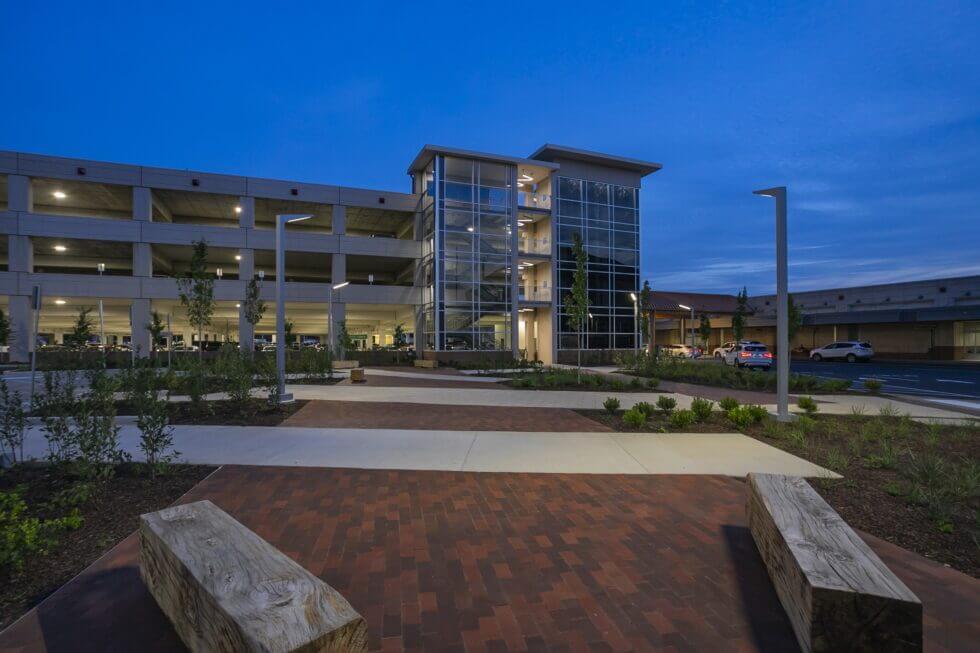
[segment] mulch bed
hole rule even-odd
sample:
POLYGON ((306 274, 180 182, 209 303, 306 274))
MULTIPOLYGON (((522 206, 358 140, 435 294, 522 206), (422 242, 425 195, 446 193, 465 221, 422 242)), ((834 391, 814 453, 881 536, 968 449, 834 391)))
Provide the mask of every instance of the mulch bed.
MULTIPOLYGON (((171 504, 216 468, 211 466, 191 465, 176 465, 168 473, 151 480, 138 465, 122 465, 104 487, 95 489, 90 497, 77 506, 83 521, 78 529, 61 534, 57 542, 46 554, 36 555, 29 559, 22 570, 6 576, 0 570, 0 631, 80 572, 116 544, 137 529, 139 515, 161 509, 171 504)), ((69 514, 71 507, 49 503, 60 493, 72 487, 77 481, 58 468, 46 465, 29 465, 0 471, 0 491, 7 491, 20 485, 25 486, 23 496, 31 516, 42 518, 56 518, 69 514)))
POLYGON ((290 403, 277 406, 271 405, 266 399, 253 399, 249 408, 243 410, 241 406, 229 401, 207 401, 208 410, 204 412, 197 410, 188 402, 172 403, 170 410, 170 424, 256 426, 277 426, 308 404, 308 400, 297 400, 290 403))
MULTIPOLYGON (((978 464, 980 460, 980 440, 975 429, 954 425, 928 425, 897 417, 817 415, 815 424, 802 445, 786 437, 776 437, 762 425, 751 426, 742 431, 749 436, 841 474, 843 479, 812 479, 811 483, 823 497, 851 526, 976 577, 980 577, 980 502, 976 496, 970 501, 950 504, 952 530, 943 529, 938 519, 925 507, 914 503, 895 489, 907 487, 907 480, 900 470, 910 456, 937 455, 948 465, 978 464), (862 437, 862 428, 872 420, 883 420, 888 433, 907 432, 905 437, 894 436, 893 445, 899 453, 894 468, 880 468, 868 458, 880 452, 880 443, 862 437), (862 442, 860 452, 856 453, 855 442, 862 442)), ((619 432, 674 432, 661 413, 655 413, 642 428, 632 428, 624 424, 621 410, 615 416, 600 410, 576 410, 582 415, 619 432)), ((686 433, 733 432, 737 430, 717 411, 708 421, 691 425, 679 430, 686 433)))

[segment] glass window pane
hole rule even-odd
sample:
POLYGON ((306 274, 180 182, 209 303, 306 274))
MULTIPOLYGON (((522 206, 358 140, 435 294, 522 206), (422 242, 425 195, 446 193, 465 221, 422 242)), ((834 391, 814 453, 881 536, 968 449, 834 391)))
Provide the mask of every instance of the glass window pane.
POLYGON ((480 217, 480 225, 479 229, 482 234, 489 234, 506 235, 511 220, 507 214, 501 214, 483 213, 480 217))
POLYGON ((634 189, 629 187, 615 186, 615 193, 614 202, 617 206, 628 207, 636 207, 634 189))
POLYGON ((588 204, 588 219, 603 222, 608 222, 610 213, 609 212, 609 207, 605 205, 588 204))
POLYGON ((473 247, 473 234, 465 232, 445 231, 445 247, 448 250, 463 251, 472 251, 473 247))
POLYGON ((561 200, 558 205, 558 210, 560 215, 568 217, 582 217, 582 205, 580 202, 561 200))
POLYGON ((503 188, 508 186, 509 176, 509 167, 505 165, 482 162, 479 164, 480 178, 480 184, 484 186, 500 187, 503 188))
POLYGON ((637 244, 636 235, 631 232, 623 232, 617 231, 612 233, 614 234, 613 247, 620 249, 637 249, 637 244))
POLYGON ((479 188, 480 204, 484 209, 488 208, 495 211, 505 211, 509 206, 509 190, 502 188, 481 187, 479 188))
POLYGON ((559 197, 563 199, 569 199, 581 201, 582 197, 582 183, 580 180, 561 177, 559 179, 559 197))
POLYGON ((445 176, 447 181, 452 181, 461 182, 467 184, 472 184, 473 180, 473 163, 471 160, 449 157, 445 157, 445 176))
POLYGON ((587 201, 593 203, 608 204, 609 200, 609 185, 604 183, 594 182, 588 182, 586 187, 587 193, 587 201))
POLYGON ((472 203, 473 186, 465 184, 450 182, 445 182, 445 199, 447 202, 462 203, 472 203))
POLYGON ((614 211, 613 218, 616 222, 633 225, 636 224, 637 216, 635 209, 616 207, 614 211))

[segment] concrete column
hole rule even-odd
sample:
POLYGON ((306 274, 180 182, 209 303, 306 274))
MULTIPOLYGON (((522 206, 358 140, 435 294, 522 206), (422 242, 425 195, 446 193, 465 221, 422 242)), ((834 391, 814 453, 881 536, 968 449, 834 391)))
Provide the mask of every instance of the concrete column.
MULTIPOLYGON (((336 348, 340 346, 340 340, 339 336, 342 323, 346 320, 346 304, 342 302, 338 302, 335 296, 333 304, 333 322, 330 326, 332 333, 336 334, 335 338, 331 340, 336 348)), ((349 351, 344 353, 344 358, 349 358, 351 354, 349 351)))
POLYGON ((30 178, 25 176, 17 175, 10 175, 8 178, 8 207, 11 211, 28 212, 33 212, 33 192, 30 178))
POLYGON ((238 252, 240 257, 239 264, 239 277, 242 289, 240 306, 239 311, 239 347, 241 352, 251 352, 254 347, 254 326, 245 319, 243 302, 245 298, 248 283, 254 276, 254 250, 250 249, 243 249, 238 252))
POLYGON ((133 187, 132 205, 133 218, 134 220, 147 222, 152 221, 153 209, 153 198, 151 189, 143 187, 133 187))
POLYGON ((8 270, 14 272, 33 273, 33 261, 34 257, 32 240, 29 236, 8 235, 8 270))
POLYGON ((21 363, 28 362, 30 358, 31 345, 33 329, 34 312, 32 306, 32 298, 28 296, 9 296, 9 316, 11 331, 9 342, 10 362, 21 363))
POLYGON ((332 254, 331 280, 330 284, 335 285, 346 281, 346 254, 332 254))
POLYGON ((132 252, 133 258, 133 276, 138 277, 151 278, 153 274, 152 247, 150 243, 134 243, 132 252))
POLYGON ((139 357, 148 357, 152 351, 148 327, 151 322, 151 299, 134 299, 131 306, 132 336, 131 342, 134 349, 139 357))
POLYGON ((255 222, 255 201, 253 197, 243 196, 239 198, 238 206, 242 209, 239 214, 239 223, 241 228, 254 228, 255 222))
POLYGON ((333 206, 332 215, 331 233, 335 235, 342 235, 346 234, 346 207, 338 204, 333 206))

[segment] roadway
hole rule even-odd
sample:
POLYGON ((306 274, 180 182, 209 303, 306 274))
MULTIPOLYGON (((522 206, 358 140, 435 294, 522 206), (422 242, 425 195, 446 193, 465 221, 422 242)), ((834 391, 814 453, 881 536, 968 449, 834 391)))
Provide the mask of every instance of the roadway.
POLYGON ((792 372, 830 378, 853 380, 855 389, 860 389, 866 379, 875 378, 883 383, 882 392, 919 396, 925 398, 961 400, 980 400, 980 365, 950 363, 880 362, 873 361, 865 363, 794 361, 791 366, 792 372))

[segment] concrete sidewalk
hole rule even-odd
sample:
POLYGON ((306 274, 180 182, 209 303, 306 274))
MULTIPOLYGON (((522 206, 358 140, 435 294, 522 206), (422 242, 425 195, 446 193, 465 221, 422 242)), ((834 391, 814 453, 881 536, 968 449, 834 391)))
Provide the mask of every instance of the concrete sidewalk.
MULTIPOLYGON (((197 426, 179 425, 174 427, 174 446, 183 461, 192 463, 419 470, 620 474, 719 474, 741 477, 750 472, 811 476, 836 476, 832 472, 741 434, 658 434, 509 432, 493 431, 424 431, 420 430, 271 427, 197 426)), ((47 445, 39 429, 33 427, 26 436, 25 451, 26 457, 44 458, 47 445)), ((122 425, 120 433, 121 447, 139 461, 139 432, 134 425, 122 425)))

